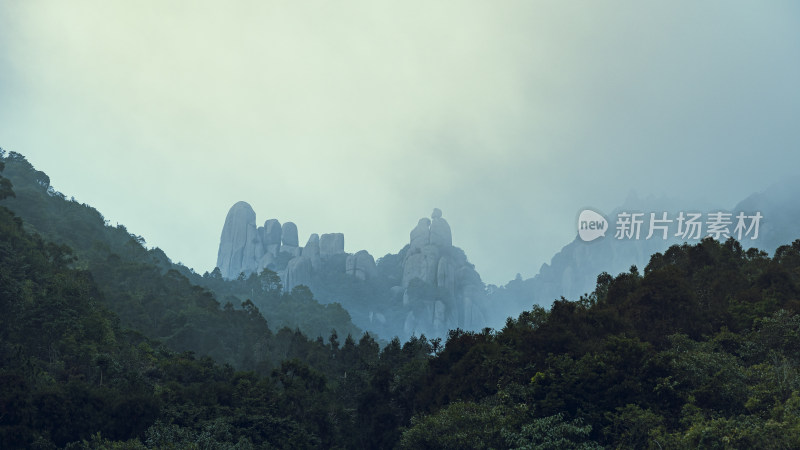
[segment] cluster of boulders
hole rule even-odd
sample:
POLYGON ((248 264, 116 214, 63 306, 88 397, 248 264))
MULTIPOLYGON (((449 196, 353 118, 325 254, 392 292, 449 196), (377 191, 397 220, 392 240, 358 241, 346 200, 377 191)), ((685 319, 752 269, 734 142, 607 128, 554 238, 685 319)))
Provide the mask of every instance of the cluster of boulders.
POLYGON ((373 327, 388 327, 398 334, 446 337, 448 330, 458 328, 474 330, 485 326, 487 297, 480 277, 461 249, 452 245, 451 228, 439 209, 434 209, 430 218, 421 218, 410 234, 410 242, 400 253, 402 263, 397 266, 387 266, 388 272, 379 275, 375 259, 365 249, 349 255, 344 251, 344 235, 340 233, 311 234, 305 246, 299 247, 297 226, 291 222, 281 223, 275 219, 268 219, 261 228, 256 225, 256 214, 247 202, 238 202, 229 210, 222 232, 217 262, 223 278, 232 279, 269 269, 278 273, 287 292, 299 285, 305 285, 324 294, 330 286, 313 286, 326 277, 314 276, 333 269, 363 281, 374 281, 373 286, 392 286, 389 290, 375 295, 385 300, 362 310, 365 298, 322 298, 326 301, 343 301, 358 309, 350 312, 354 317, 364 321, 360 326, 373 327))
POLYGON ((405 318, 404 331, 408 334, 439 336, 454 328, 473 329, 486 323, 484 310, 485 296, 483 284, 473 265, 469 263, 463 251, 452 245, 452 235, 450 226, 442 216, 441 210, 435 208, 430 219, 422 218, 410 234, 410 242, 405 254, 402 276, 402 285, 393 289, 398 295, 402 292, 402 304, 408 311, 405 318))
MULTIPOLYGON (((227 279, 234 279, 243 274, 247 276, 253 273, 260 273, 265 269, 275 270, 279 275, 287 292, 298 285, 311 286, 314 270, 318 269, 322 261, 345 254, 343 233, 311 234, 305 246, 300 248, 297 227, 293 222, 285 222, 282 226, 277 219, 268 219, 261 228, 256 225, 256 214, 247 202, 241 201, 232 206, 227 215, 220 239, 217 264, 223 277, 227 279), (283 268, 280 263, 282 255, 288 262, 283 268)), ((348 273, 363 280, 376 275, 376 268, 374 258, 363 250, 352 255, 348 255, 344 269, 348 273)))

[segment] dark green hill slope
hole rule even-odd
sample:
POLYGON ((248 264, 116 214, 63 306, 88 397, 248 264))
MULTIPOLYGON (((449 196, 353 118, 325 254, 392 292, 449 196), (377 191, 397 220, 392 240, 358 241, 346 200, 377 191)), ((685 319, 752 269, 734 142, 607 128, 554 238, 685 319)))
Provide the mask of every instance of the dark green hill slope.
POLYGON ((160 249, 145 250, 143 238, 132 234, 122 225, 110 226, 99 212, 88 205, 78 203, 53 189, 46 174, 35 169, 21 154, 13 153, 0 155, 6 166, 4 175, 13 183, 16 196, 5 200, 3 204, 20 217, 28 230, 38 233, 46 240, 74 249, 76 259, 71 266, 87 270, 92 274, 110 309, 118 314, 124 326, 130 327, 179 351, 190 350, 239 367, 254 368, 258 363, 267 361, 269 366, 276 364, 286 355, 274 355, 269 342, 271 332, 266 323, 272 325, 272 333, 283 327, 298 328, 310 337, 327 336, 334 330, 343 335, 361 336, 361 331, 353 325, 346 311, 337 304, 321 305, 304 292, 283 294, 251 279, 249 284, 235 281, 215 284, 204 283, 205 289, 196 284, 204 280, 184 267, 174 265, 160 249), (245 314, 234 314, 219 305, 229 303, 240 312, 245 304, 252 310, 254 302, 262 309, 268 321, 263 323, 240 321, 245 314), (251 288, 258 283, 258 291, 251 288))
MULTIPOLYGON (((360 392, 367 391, 369 368, 382 367, 387 374, 411 359, 424 360, 430 349, 398 355, 399 348, 392 345, 380 355, 378 344, 366 334, 357 343, 348 337, 341 345, 335 335, 326 343, 319 339, 310 342, 302 333, 284 328, 272 336, 257 309, 247 302, 243 310, 219 309, 207 293, 199 292, 196 298, 209 300, 181 313, 195 321, 204 314, 224 325, 202 324, 196 327, 197 338, 225 341, 226 337, 214 332, 236 330, 242 334, 240 355, 259 355, 260 351, 282 359, 266 377, 253 372, 236 372, 231 365, 220 365, 207 357, 197 359, 191 351, 177 354, 156 341, 122 327, 116 314, 105 307, 109 303, 89 270, 75 268, 76 258, 68 247, 50 243, 24 230, 22 220, 0 205, 0 449, 105 448, 132 449, 157 448, 309 448, 351 446, 365 438, 353 430, 366 413, 357 413, 360 392)), ((167 273, 164 283, 175 282, 176 286, 161 288, 180 290, 184 282, 178 275, 167 273)), ((13 194, 6 179, 0 176, 0 201, 13 194)))
MULTIPOLYGON (((52 448, 74 442, 73 448, 623 448, 800 448, 800 240, 778 248, 772 257, 756 249, 745 250, 735 241, 705 240, 654 254, 642 272, 636 267, 618 275, 599 274, 593 293, 576 301, 558 299, 548 311, 539 306, 507 320, 502 330, 451 331, 446 342, 413 339, 403 344, 395 339, 381 350, 372 338, 313 340, 286 328, 272 334, 254 304, 220 307, 212 295, 169 267, 159 267, 151 251, 138 252, 150 262, 112 252, 104 253, 106 268, 93 267, 93 258, 23 231, 23 221, 0 207, 0 445, 4 448, 52 448), (235 353, 242 367, 255 367, 256 372, 243 372, 188 353, 178 354, 121 326, 113 308, 127 314, 126 322, 161 333, 172 346, 191 345, 235 353), (161 316, 147 311, 165 304, 161 316), (108 300, 106 290, 126 300, 108 300)), ((260 290, 269 302, 283 302, 274 273, 243 279, 229 294, 260 290)), ((0 197, 8 196, 9 186, 0 177, 0 197)), ((287 298, 310 295, 301 288, 287 298)), ((208 284, 222 282, 210 274, 208 284)))
POLYGON ((676 246, 652 256, 642 275, 636 267, 615 277, 601 273, 594 293, 577 301, 557 300, 549 312, 539 307, 508 321, 502 331, 477 333, 452 332, 443 351, 430 362, 428 376, 417 396, 417 407, 434 413, 418 417, 402 439, 403 448, 456 448, 467 442, 470 448, 542 445, 546 448, 592 448, 597 443, 616 448, 794 448, 800 446, 800 306, 800 240, 778 248, 773 258, 755 249, 745 250, 733 239, 723 243, 708 239, 694 246, 676 246))

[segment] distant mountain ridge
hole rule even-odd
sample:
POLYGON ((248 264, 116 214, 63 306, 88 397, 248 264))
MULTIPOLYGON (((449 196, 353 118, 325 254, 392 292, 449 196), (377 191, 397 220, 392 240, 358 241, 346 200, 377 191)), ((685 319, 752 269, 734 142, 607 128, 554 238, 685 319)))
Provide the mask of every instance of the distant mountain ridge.
POLYGON ((256 225, 256 214, 248 203, 241 201, 233 205, 226 216, 220 239, 217 266, 223 277, 233 279, 261 273, 265 270, 274 271, 281 279, 285 290, 289 291, 300 285, 308 286, 321 301, 341 303, 349 312, 358 326, 379 332, 382 337, 400 336, 403 340, 412 336, 445 337, 449 330, 457 328, 472 330, 483 328, 487 324, 488 305, 483 282, 462 250, 452 245, 452 234, 450 226, 438 208, 434 209, 430 218, 421 218, 409 234, 409 244, 395 254, 386 255, 377 262, 365 249, 352 254, 344 251, 345 236, 341 233, 311 234, 305 246, 299 247, 297 227, 292 221, 282 224, 275 219, 268 219, 261 228, 256 225))
MULTIPOLYGON (((536 303, 547 308, 553 301, 563 297, 575 301, 582 295, 592 292, 595 286, 597 274, 605 272, 613 275, 627 271, 632 266, 645 267, 653 254, 664 251, 672 245, 679 245, 687 241, 675 235, 675 222, 667 239, 662 239, 656 234, 652 239, 645 239, 648 233, 649 213, 668 213, 668 219, 676 220, 681 210, 675 201, 665 198, 639 198, 634 194, 629 197, 624 204, 607 215, 609 230, 604 238, 591 242, 583 242, 578 236, 554 255, 549 263, 543 264, 538 273, 531 278, 512 280, 503 287, 489 286, 490 294, 499 304, 514 305, 515 311, 509 311, 509 316, 536 303), (645 222, 639 239, 615 239, 615 219, 620 212, 645 212, 645 222)), ((736 204, 733 208, 721 210, 708 208, 683 210, 689 212, 701 213, 704 221, 709 213, 720 212, 731 213, 729 230, 732 235, 737 222, 736 217, 739 212, 751 217, 760 212, 757 240, 750 239, 751 235, 742 238, 741 245, 746 248, 754 247, 771 253, 780 246, 789 244, 800 236, 800 202, 795 201, 800 189, 800 178, 790 178, 774 184, 762 192, 753 194, 736 204)), ((699 240, 687 240, 692 245, 699 240)), ((706 235, 704 227, 702 235, 706 235)))
POLYGON ((123 225, 111 226, 95 208, 69 199, 50 185, 50 177, 38 170, 21 154, 0 149, 0 161, 5 164, 4 176, 12 182, 16 197, 4 199, 2 204, 23 220, 25 228, 56 244, 69 246, 75 253, 74 267, 89 271, 107 299, 109 309, 119 315, 124 325, 179 351, 189 350, 236 366, 253 368, 261 362, 275 362, 281 358, 272 354, 277 348, 268 343, 271 332, 279 333, 283 328, 304 333, 312 338, 329 336, 333 330, 345 336, 360 337, 364 332, 353 324, 347 312, 338 303, 321 304, 306 292, 283 292, 260 280, 239 280, 225 281, 210 274, 204 277, 181 265, 173 263, 159 248, 145 249, 143 238, 129 232, 123 225), (255 310, 261 318, 258 322, 250 319, 255 310))
POLYGON ((452 230, 437 208, 429 218, 422 218, 409 234, 409 244, 395 254, 389 254, 375 261, 365 249, 351 255, 344 252, 344 235, 340 233, 311 234, 305 247, 298 247, 297 226, 291 222, 281 224, 275 219, 267 220, 262 228, 255 225, 255 214, 249 204, 242 202, 235 204, 228 213, 220 240, 218 265, 228 278, 239 276, 238 269, 246 275, 268 269, 277 272, 288 291, 298 285, 307 285, 322 302, 341 302, 358 326, 375 331, 384 337, 399 336, 403 338, 423 334, 429 337, 444 337, 449 329, 479 330, 485 327, 501 328, 506 318, 536 305, 549 307, 552 302, 562 297, 573 300, 593 291, 598 274, 605 272, 613 275, 626 272, 633 266, 646 267, 652 255, 684 242, 695 243, 700 239, 687 239, 675 232, 679 213, 700 213, 704 226, 709 212, 730 213, 729 234, 734 234, 737 213, 761 214, 757 239, 742 238, 744 248, 755 247, 771 252, 800 236, 800 206, 792 201, 792 193, 800 192, 800 181, 793 179, 781 182, 760 193, 751 195, 730 209, 720 210, 701 205, 685 209, 676 201, 663 197, 638 198, 633 192, 623 204, 606 215, 609 228, 604 238, 585 243, 578 236, 541 267, 536 275, 528 279, 516 278, 503 286, 485 285, 461 248, 452 246, 452 230), (620 213, 643 213, 643 222, 639 238, 616 239, 615 220, 620 213), (651 211, 659 220, 665 212, 671 225, 665 240, 658 231, 647 239, 651 211))
MULTIPOLYGON (((275 271, 225 281, 218 269, 200 276, 181 266, 157 267, 163 254, 142 248, 141 238, 120 227, 108 227, 95 209, 64 199, 18 154, 6 159, 0 148, 0 173, 7 161, 16 188, 0 177, 0 448, 402 448, 696 448, 706 446, 741 448, 800 448, 800 367, 797 350, 800 346, 800 239, 777 249, 772 259, 756 249, 745 250, 738 242, 705 239, 696 245, 673 246, 664 254, 654 254, 642 273, 635 269, 614 277, 601 274, 591 295, 578 301, 557 300, 548 311, 538 306, 507 320, 502 330, 450 331, 446 342, 413 338, 403 344, 395 338, 381 348, 369 335, 310 339, 285 327, 273 335, 253 302, 220 306, 210 291, 188 280, 210 286, 223 299, 248 294, 274 313, 283 302, 302 315, 314 304, 309 289, 299 285, 286 294, 275 271), (160 337, 156 342, 120 325, 126 322, 160 337), (195 356, 192 344, 218 360, 195 356), (78 243, 76 254, 58 242, 78 243), (29 220, 14 215, 5 205, 19 209, 29 220), (166 348, 184 347, 179 354, 166 348)), ((370 300, 367 280, 408 281, 406 292, 451 288, 448 263, 458 270, 463 253, 449 242, 439 211, 420 220, 403 251, 380 259, 373 279, 319 267, 320 286, 339 290, 358 289, 370 300), (354 282, 337 286, 334 280, 354 282)), ((759 196, 753 202, 765 211, 768 205, 759 196)))
MULTIPOLYGON (((344 254, 344 237, 343 233, 311 234, 305 247, 299 246, 298 227, 292 222, 281 223, 276 219, 267 219, 263 226, 257 227, 255 212, 249 203, 240 200, 231 207, 226 217, 221 235, 216 266, 225 279, 235 279, 243 275, 259 274, 265 269, 276 271, 282 278, 284 290, 289 291, 299 285, 309 285, 311 281, 310 277, 313 269, 333 257, 344 254)), ((364 250, 359 257, 349 259, 347 265, 352 273, 363 279, 375 273, 375 259, 364 250)))

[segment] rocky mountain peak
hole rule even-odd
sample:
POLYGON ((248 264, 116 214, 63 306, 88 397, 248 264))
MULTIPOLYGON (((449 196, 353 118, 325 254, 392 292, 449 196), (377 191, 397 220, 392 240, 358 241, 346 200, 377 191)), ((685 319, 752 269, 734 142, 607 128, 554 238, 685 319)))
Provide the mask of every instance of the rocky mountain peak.
POLYGON ((439 208, 434 208, 430 218, 421 218, 410 234, 410 243, 403 262, 402 283, 404 306, 412 310, 407 314, 404 328, 407 334, 424 333, 437 336, 452 327, 470 328, 484 319, 485 314, 482 308, 484 296, 483 285, 478 274, 467 260, 463 251, 453 246, 451 229, 439 208), (433 288, 436 293, 432 298, 429 294, 423 294, 426 286, 433 288))

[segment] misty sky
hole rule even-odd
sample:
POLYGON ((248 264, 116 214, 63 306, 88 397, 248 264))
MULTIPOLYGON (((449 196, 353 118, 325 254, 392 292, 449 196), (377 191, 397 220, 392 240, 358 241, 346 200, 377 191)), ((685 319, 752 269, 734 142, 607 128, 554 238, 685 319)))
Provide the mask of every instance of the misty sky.
POLYGON ((608 211, 623 203, 630 192, 676 198, 690 206, 699 200, 724 209, 782 177, 797 176, 800 156, 800 5, 794 1, 573 2, 495 1, 168 1, 4 0, 0 2, 0 147, 24 154, 37 168, 49 174, 55 188, 99 209, 113 224, 120 223, 200 273, 214 268, 220 234, 228 208, 241 199, 253 205, 261 225, 268 217, 297 223, 302 246, 310 233, 344 232, 347 252, 366 249, 376 257, 402 249, 418 219, 439 206, 452 227, 454 244, 464 249, 486 282, 503 284, 519 273, 528 278, 575 236, 576 215, 583 206, 608 211))

